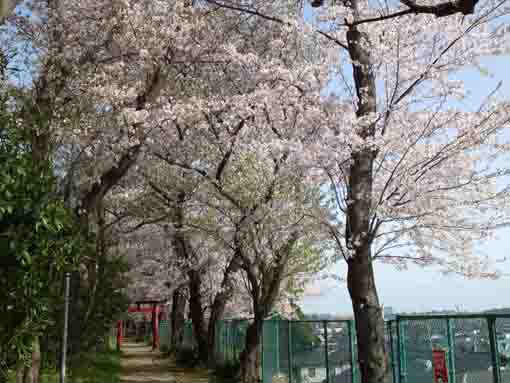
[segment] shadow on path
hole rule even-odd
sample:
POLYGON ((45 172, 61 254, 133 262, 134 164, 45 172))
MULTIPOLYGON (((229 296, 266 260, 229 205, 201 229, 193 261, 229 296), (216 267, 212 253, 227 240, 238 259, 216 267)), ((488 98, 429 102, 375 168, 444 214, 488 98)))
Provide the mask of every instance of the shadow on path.
POLYGON ((164 358, 159 351, 152 351, 150 346, 147 346, 141 343, 137 343, 126 341, 122 348, 122 355, 121 364, 122 368, 120 382, 123 383, 170 383, 209 383, 208 371, 195 369, 188 369, 177 367, 171 359, 164 358))

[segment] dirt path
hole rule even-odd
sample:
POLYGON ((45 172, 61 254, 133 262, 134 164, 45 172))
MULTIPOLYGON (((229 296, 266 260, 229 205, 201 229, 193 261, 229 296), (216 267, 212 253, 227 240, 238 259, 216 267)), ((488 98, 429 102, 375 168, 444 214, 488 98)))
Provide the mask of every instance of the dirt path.
POLYGON ((151 351, 151 347, 141 343, 125 342, 122 348, 123 355, 121 361, 122 369, 120 383, 136 383, 140 382, 147 383, 208 383, 209 381, 207 373, 199 370, 178 368, 172 361, 167 358, 163 358, 159 352, 155 351, 151 351))

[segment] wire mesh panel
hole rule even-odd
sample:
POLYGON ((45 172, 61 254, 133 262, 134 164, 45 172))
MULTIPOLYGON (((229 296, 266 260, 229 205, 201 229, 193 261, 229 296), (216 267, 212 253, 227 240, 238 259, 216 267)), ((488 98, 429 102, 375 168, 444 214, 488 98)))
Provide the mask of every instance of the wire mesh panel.
POLYGON ((225 348, 226 344, 226 328, 225 321, 220 321, 216 324, 215 339, 215 360, 217 364, 221 365, 225 365, 227 361, 226 358, 225 348))
POLYGON ((278 327, 278 352, 279 350, 278 359, 278 383, 289 382, 290 366, 290 356, 289 358, 290 345, 289 343, 291 339, 292 334, 289 333, 289 321, 285 320, 279 320, 277 325, 278 327))
POLYGON ((184 325, 183 338, 182 347, 185 349, 194 349, 196 346, 192 324, 191 322, 186 322, 184 325))
POLYGON ((168 349, 170 346, 171 341, 170 338, 170 321, 166 320, 161 320, 159 323, 160 346, 160 349, 164 349, 164 348, 168 349))
POLYGON ((230 321, 225 323, 225 341, 224 346, 225 360, 227 363, 231 363, 234 361, 233 344, 232 346, 233 340, 233 335, 232 322, 230 321))
POLYGON ((510 383, 510 318, 497 318, 495 326, 496 328, 496 340, 498 355, 498 359, 500 367, 500 374, 502 383, 510 383))
POLYGON ((289 356, 290 374, 290 381, 293 383, 308 383, 323 382, 327 381, 326 345, 324 322, 320 321, 314 322, 297 322, 290 322, 290 352, 289 356))
POLYGON ((404 320, 397 323, 397 335, 399 338, 399 345, 398 349, 399 357, 399 383, 429 383, 434 382, 433 369, 433 350, 438 351, 442 350, 448 353, 447 323, 445 319, 421 319, 419 320, 404 320))
POLYGON ((352 383, 351 349, 351 330, 349 328, 349 323, 344 321, 326 321, 327 335, 327 340, 326 344, 328 361, 329 383, 352 383))
POLYGON ((463 383, 492 383, 493 379, 491 368, 491 356, 488 325, 486 318, 469 318, 467 319, 449 319, 452 342, 454 345, 453 351, 454 355, 453 361, 454 365, 449 367, 455 370, 456 382, 463 383))
POLYGON ((216 362, 221 365, 232 364, 237 363, 245 346, 246 334, 250 321, 242 319, 244 320, 227 320, 219 321, 217 325, 215 346, 216 362))
POLYGON ((278 375, 280 367, 279 364, 279 330, 278 321, 274 320, 269 320, 264 322, 263 326, 262 347, 262 379, 263 383, 272 383, 274 377, 278 375))
POLYGON ((240 356, 245 347, 246 334, 250 323, 248 320, 235 320, 229 322, 231 334, 230 338, 231 342, 230 349, 230 356, 231 360, 235 362, 239 361, 240 356))
POLYGON ((389 356, 389 366, 391 378, 392 383, 399 383, 398 366, 398 346, 397 329, 397 325, 395 321, 387 321, 385 329, 385 335, 386 349, 389 356))
POLYGON ((291 371, 291 356, 290 352, 292 335, 292 330, 289 326, 289 320, 268 320, 264 322, 263 329, 263 335, 262 344, 260 349, 262 354, 262 377, 263 383, 271 383, 275 382, 282 383, 291 381, 292 377, 289 376, 291 371))
POLYGON ((468 314, 451 315, 424 317, 403 316, 387 325, 387 332, 391 332, 391 340, 394 377, 393 383, 435 382, 434 375, 438 373, 438 365, 443 363, 447 371, 447 382, 462 383, 510 383, 510 367, 507 367, 510 356, 510 318, 506 316, 498 317, 493 314, 483 314, 479 316, 468 314))

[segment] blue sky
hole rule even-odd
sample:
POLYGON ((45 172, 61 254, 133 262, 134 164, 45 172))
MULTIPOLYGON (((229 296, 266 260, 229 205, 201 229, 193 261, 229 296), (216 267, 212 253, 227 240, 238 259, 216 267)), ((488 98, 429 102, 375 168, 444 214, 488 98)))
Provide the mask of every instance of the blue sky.
MULTIPOLYGON (((376 263, 375 269, 380 301, 385 306, 390 306, 400 312, 419 312, 446 309, 460 309, 464 311, 478 311, 498 307, 510 307, 510 297, 505 294, 510 289, 510 275, 504 275, 496 280, 468 280, 460 276, 444 275, 431 268, 422 269, 414 266, 405 271, 398 271, 392 266, 376 263)), ((305 313, 317 312, 321 313, 344 314, 352 312, 346 285, 337 283, 336 287, 332 287, 333 282, 328 282, 321 296, 306 297, 302 302, 302 307, 305 313)), ((488 244, 486 249, 491 251, 495 258, 503 258, 508 252, 510 245, 510 230, 506 230, 504 234, 507 238, 488 244)), ((334 267, 340 276, 345 276, 346 268, 342 263, 334 267)), ((497 265, 510 272, 510 262, 508 261, 497 265)))
MULTIPOLYGON (((380 300, 383 305, 393 307, 396 311, 405 312, 419 312, 444 309, 460 309, 464 311, 478 311, 498 307, 510 307, 510 295, 505 294, 510 291, 510 228, 500 230, 497 239, 483 244, 481 248, 495 260, 498 260, 497 267, 505 273, 502 277, 496 280, 469 280, 460 276, 444 275, 431 268, 422 268, 411 265, 407 271, 399 271, 392 266, 376 263, 375 271, 380 300), (501 261, 507 256, 507 261, 501 261)), ((493 89, 499 81, 503 80, 502 91, 506 97, 510 97, 510 57, 506 56, 496 57, 483 61, 484 66, 491 72, 493 76, 483 76, 475 69, 467 69, 458 77, 465 81, 465 85, 472 93, 470 99, 471 106, 478 104, 493 89)), ((305 297, 302 302, 302 308, 307 313, 316 312, 320 313, 345 314, 352 312, 350 300, 345 283, 329 282, 320 283, 323 287, 321 296, 305 297)), ((346 267, 343 263, 335 266, 334 270, 340 277, 345 277, 346 267)))

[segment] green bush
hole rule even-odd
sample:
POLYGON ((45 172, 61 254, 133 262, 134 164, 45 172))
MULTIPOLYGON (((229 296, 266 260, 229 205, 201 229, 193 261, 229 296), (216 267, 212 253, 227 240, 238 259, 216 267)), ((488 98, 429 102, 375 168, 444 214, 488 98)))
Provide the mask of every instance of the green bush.
POLYGON ((33 347, 41 347, 43 357, 51 351, 51 346, 41 344, 52 327, 57 328, 63 305, 61 288, 65 271, 76 269, 81 257, 92 248, 82 235, 73 211, 68 208, 58 194, 56 178, 52 161, 35 161, 29 137, 34 128, 29 122, 24 125, 17 122, 19 117, 9 108, 7 99, 0 98, 0 289, 2 296, 0 307, 0 381, 4 376, 6 371, 16 365, 29 361, 33 347))

